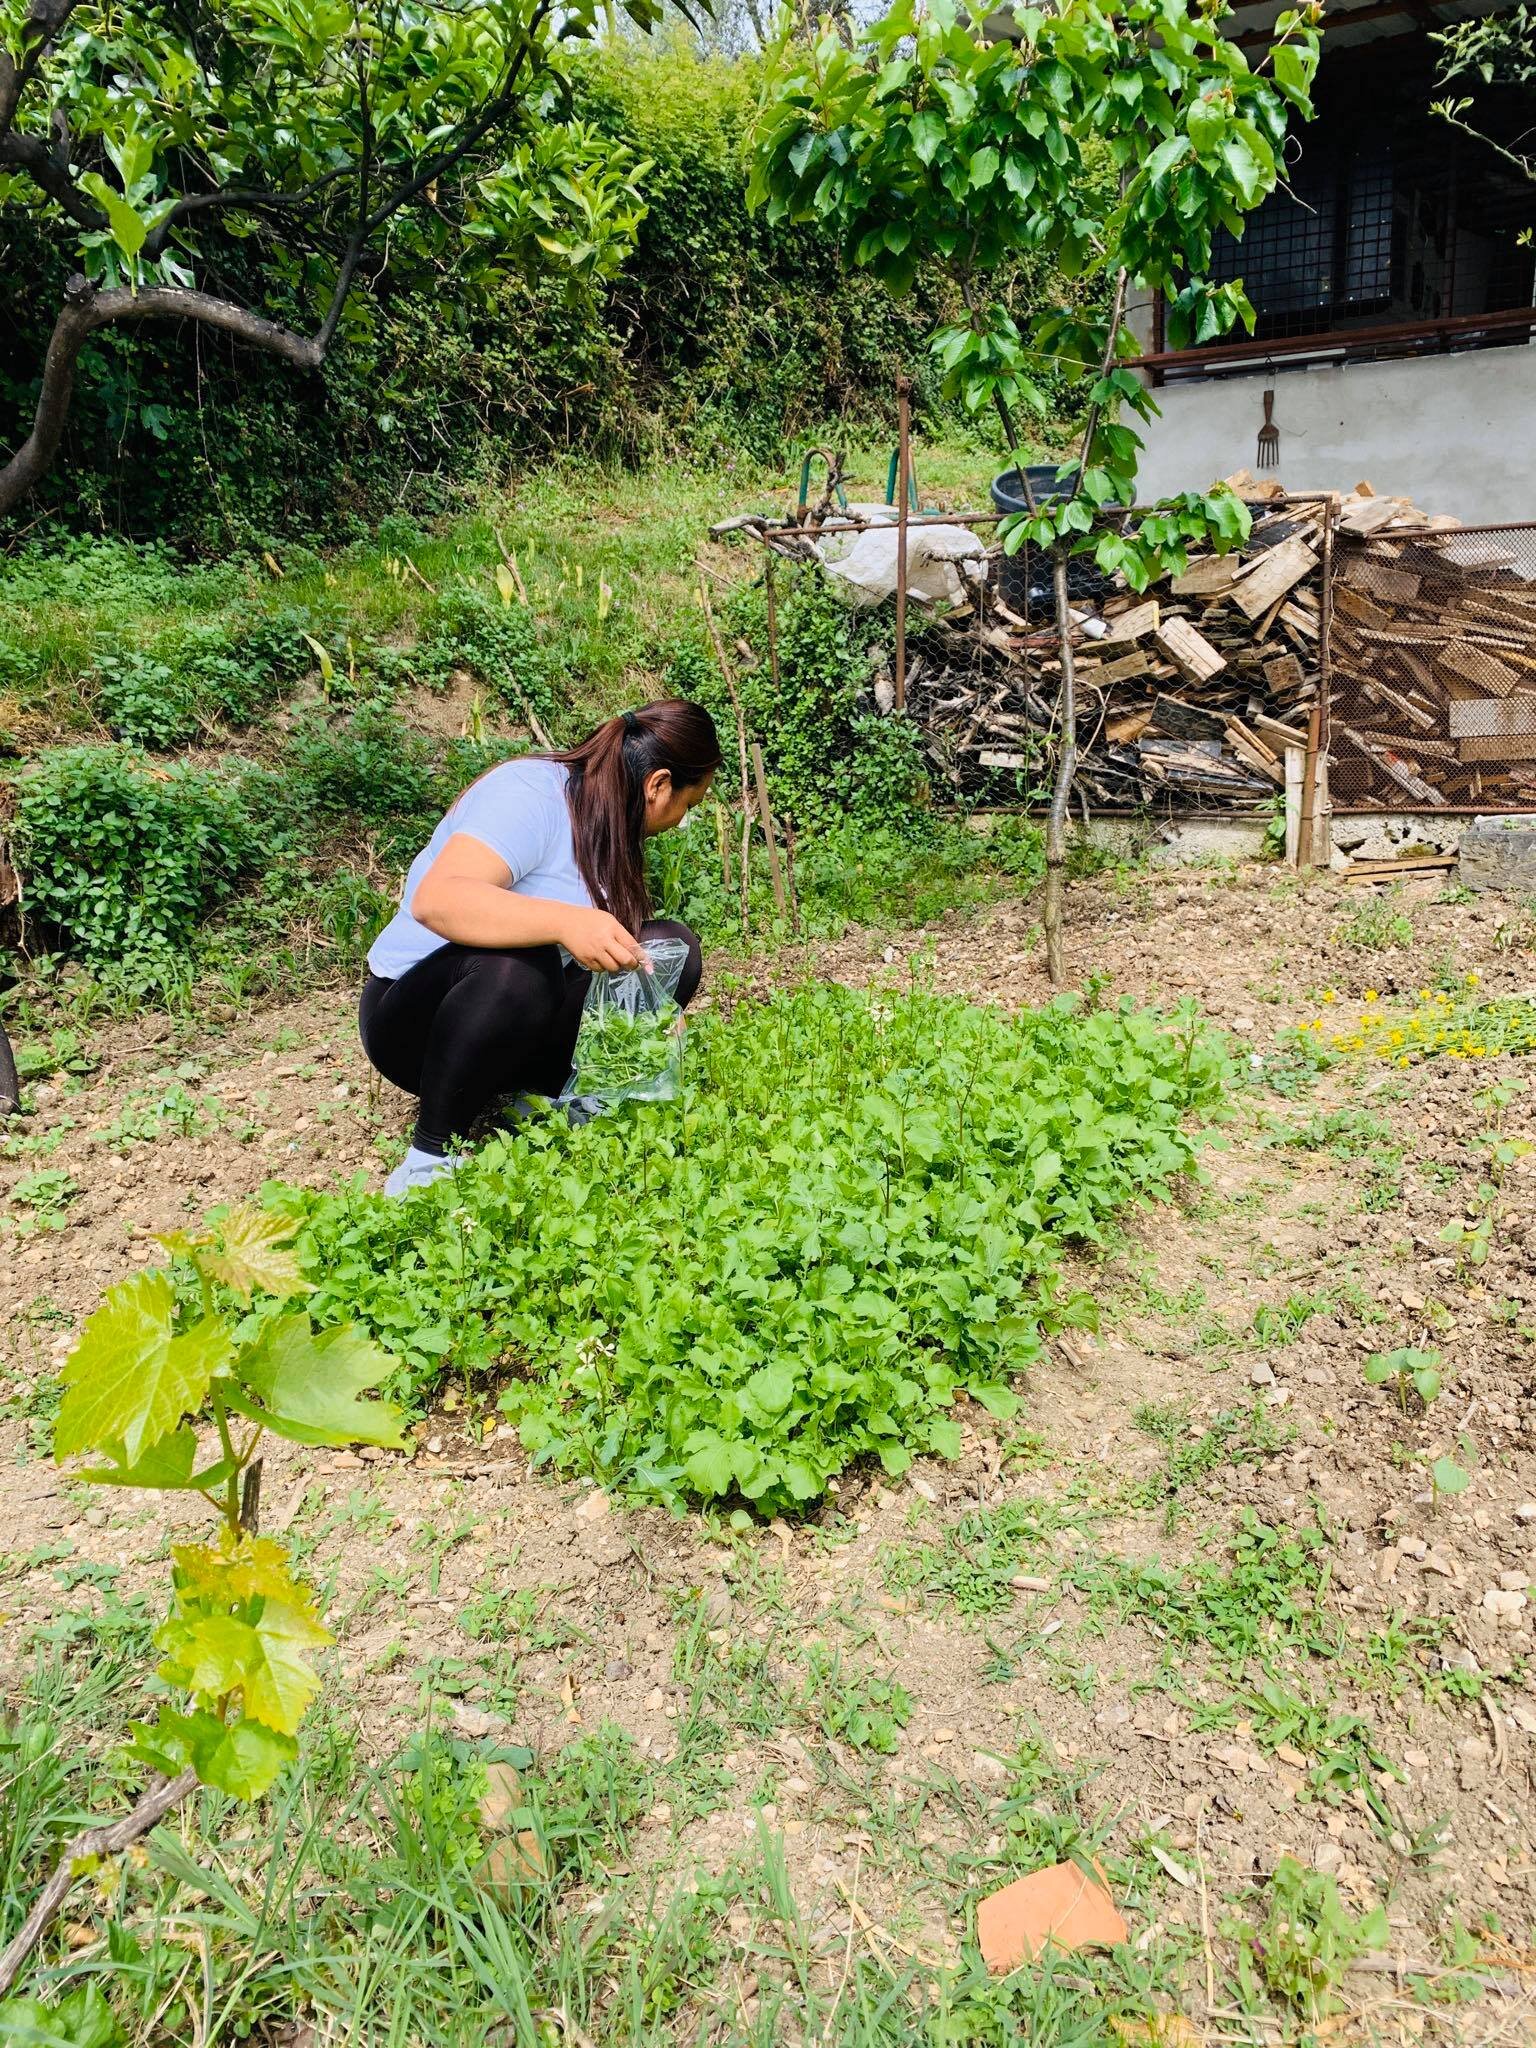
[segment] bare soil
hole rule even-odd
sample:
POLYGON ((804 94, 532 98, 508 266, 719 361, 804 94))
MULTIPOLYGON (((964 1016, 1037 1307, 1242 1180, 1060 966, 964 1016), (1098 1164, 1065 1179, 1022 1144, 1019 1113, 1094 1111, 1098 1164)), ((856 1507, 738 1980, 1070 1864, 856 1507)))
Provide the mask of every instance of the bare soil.
MULTIPOLYGON (((1101 1325, 1059 1340, 1026 1381, 1023 1423, 1004 1429, 971 1408, 964 1456, 896 1483, 854 1474, 814 1520, 735 1535, 535 1476, 473 1391, 422 1422, 410 1457, 280 1451, 266 1473, 267 1524, 303 1538, 337 1632, 332 1709, 357 1718, 368 1755, 389 1755, 439 1688, 468 1733, 506 1729, 537 1745, 612 1720, 641 1744, 661 1783, 643 1838, 656 1861, 720 1865, 764 1819, 783 1835, 796 1890, 825 1925, 911 1956, 953 1955, 971 1903, 1005 1875, 1004 1842, 1038 1808, 1096 1823, 1112 1871, 1154 1852, 1161 1877, 1122 1896, 1134 1943, 1178 1959, 1182 2009, 1219 2034, 1234 1950, 1221 1926, 1284 1851, 1335 1875, 1352 1910, 1387 1903, 1395 1965, 1351 1974, 1354 2020, 1392 2036, 1529 2039, 1536 1893, 1536 1695, 1528 1589, 1536 1557, 1536 1153, 1508 1168, 1487 1263, 1471 1266, 1441 1231, 1480 1212, 1492 1081, 1528 1081, 1531 1061, 1442 1059, 1404 1071, 1366 1059, 1343 1061, 1293 1098, 1246 1088, 1181 1201, 1130 1217, 1121 1242, 1077 1267, 1101 1325), (1226 1564, 1246 1514, 1268 1527, 1324 1531, 1326 1653, 1281 1628, 1243 1671, 1174 1633, 1156 1600, 1106 1598, 1102 1567, 1158 1562, 1178 1575, 1226 1564), (969 1515, 1040 1509, 999 1609, 959 1613, 931 1562, 969 1515), (812 1645, 854 1675, 896 1678, 913 1704, 890 1757, 832 1738, 805 1694, 812 1645), (1488 1964, 1475 2011, 1409 1997, 1402 1970, 1436 1971, 1454 1921, 1481 1931, 1488 1964), (1278 1737, 1260 1663, 1296 1707, 1363 1723, 1370 1764, 1320 1797, 1315 1767, 1354 1724, 1278 1737), (1427 1410, 1363 1379, 1365 1358, 1403 1344, 1438 1350, 1444 1390, 1427 1410), (681 1645, 699 1630, 722 1744, 701 1778, 683 1741, 700 1697, 681 1645), (1472 1475, 1465 1492, 1432 1498, 1427 1469, 1447 1454, 1472 1475), (1032 1759, 1034 1803, 1012 1795, 1020 1755, 1032 1759)), ((92 1498, 42 1456, 51 1373, 107 1284, 159 1251, 152 1235, 278 1178, 375 1184, 409 1122, 406 1099, 373 1083, 354 1038, 350 992, 325 991, 219 1025, 117 1025, 94 1040, 95 1071, 44 1085, 0 1167, 9 1212, 0 1280, 0 1546, 11 1682, 38 1625, 107 1597, 161 1599, 163 1526, 157 1509, 92 1498), (46 1168, 79 1188, 49 1229, 11 1191, 46 1168)), ((1536 982, 1533 920, 1518 904, 1443 901, 1430 885, 1399 900, 1412 942, 1351 944, 1358 894, 1256 870, 1107 877, 1072 889, 1072 953, 1112 998, 1197 1004, 1262 1059, 1289 1026, 1476 972, 1482 994, 1516 993, 1536 982)), ((808 949, 751 967, 761 986, 811 971, 858 983, 916 958, 941 987, 1012 1006, 1046 998, 1032 907, 1010 902, 974 921, 808 949)), ((1503 1112, 1505 1136, 1536 1136, 1528 1090, 1503 1112)))

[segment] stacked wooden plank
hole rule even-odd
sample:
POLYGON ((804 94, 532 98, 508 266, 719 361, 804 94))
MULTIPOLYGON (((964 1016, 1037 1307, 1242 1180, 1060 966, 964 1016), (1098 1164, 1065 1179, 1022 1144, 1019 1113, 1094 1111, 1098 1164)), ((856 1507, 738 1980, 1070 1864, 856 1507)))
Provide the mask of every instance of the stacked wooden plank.
MULTIPOLYGON (((1077 609, 1073 648, 1079 691, 1080 781, 1092 802, 1118 807, 1267 809, 1284 787, 1286 747, 1306 745, 1308 714, 1320 687, 1322 504, 1291 505, 1255 486, 1254 530, 1242 554, 1192 559, 1182 575, 1141 596, 1128 592, 1077 609)), ((1050 621, 1013 616, 993 597, 977 612, 936 622, 922 633, 907 689, 940 783, 969 794, 1001 793, 998 780, 1038 787, 1050 776, 1062 671, 1050 621)))
POLYGON ((1335 567, 1330 750, 1335 763, 1334 800, 1372 805, 1520 808, 1536 798, 1536 532, 1460 533, 1448 522, 1381 521, 1361 533, 1346 504, 1335 567))

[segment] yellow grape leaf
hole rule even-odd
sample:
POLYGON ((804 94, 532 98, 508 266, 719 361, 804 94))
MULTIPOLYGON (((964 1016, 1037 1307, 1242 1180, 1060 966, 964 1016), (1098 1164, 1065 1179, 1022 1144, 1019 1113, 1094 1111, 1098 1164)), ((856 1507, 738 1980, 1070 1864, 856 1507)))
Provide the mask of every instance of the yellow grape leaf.
POLYGON ((253 1628, 257 1649, 245 1681, 244 1704, 247 1716, 288 1735, 295 1733, 312 1696, 319 1690, 320 1678, 303 1653, 331 1643, 333 1636, 310 1616, 278 1602, 268 1601, 253 1628))
POLYGON ((275 1599, 306 1613, 312 1612, 312 1596, 293 1575, 290 1556, 284 1545, 270 1538, 246 1536, 232 1538, 226 1528, 217 1547, 204 1544, 174 1547, 173 1557, 179 1593, 185 1598, 213 1601, 241 1602, 258 1598, 275 1599))
POLYGON ((297 1227, 291 1218, 242 1206, 232 1212, 218 1225, 223 1248, 197 1249, 196 1261, 200 1269, 229 1287, 242 1302, 249 1303, 254 1292, 263 1291, 284 1300, 311 1289, 302 1277, 296 1253, 290 1244, 297 1227))
POLYGON ((254 1621, 231 1615, 197 1615, 165 1623, 156 1638, 168 1654, 158 1673, 168 1683, 189 1690, 199 1701, 222 1701, 240 1692, 247 1716, 287 1735, 294 1734, 321 1681, 303 1653, 329 1643, 334 1638, 309 1615, 271 1600, 254 1621))
POLYGON ((169 1274, 154 1269, 115 1287, 87 1323, 62 1375, 66 1389, 53 1439, 57 1461, 79 1451, 99 1450, 136 1465, 144 1449, 175 1431, 184 1416, 200 1408, 213 1376, 227 1367, 233 1348, 230 1331, 219 1318, 205 1318, 183 1333, 172 1335, 174 1300, 169 1274))

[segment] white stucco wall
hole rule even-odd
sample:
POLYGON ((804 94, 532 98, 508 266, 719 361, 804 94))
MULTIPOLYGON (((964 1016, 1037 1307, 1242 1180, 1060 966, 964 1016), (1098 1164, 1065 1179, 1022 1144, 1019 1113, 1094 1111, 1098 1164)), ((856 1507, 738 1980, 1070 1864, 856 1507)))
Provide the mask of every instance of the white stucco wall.
MULTIPOLYGON (((1536 345, 1313 370, 1276 368, 1274 417, 1281 436, 1279 468, 1262 473, 1295 491, 1348 489, 1364 478, 1380 493, 1407 494, 1427 515, 1448 514, 1469 525, 1536 519, 1536 345)), ((1138 494, 1145 500, 1208 484, 1241 468, 1254 468, 1265 378, 1262 373, 1167 384, 1156 393, 1163 415, 1142 429, 1146 447, 1139 470, 1138 494)))

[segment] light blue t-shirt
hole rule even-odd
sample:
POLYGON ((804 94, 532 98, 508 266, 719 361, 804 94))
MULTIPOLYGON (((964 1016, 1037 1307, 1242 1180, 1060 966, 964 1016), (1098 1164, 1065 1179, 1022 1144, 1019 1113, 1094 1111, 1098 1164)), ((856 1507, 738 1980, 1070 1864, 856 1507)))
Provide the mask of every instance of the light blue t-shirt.
POLYGON ((398 911, 374 942, 367 959, 371 971, 384 978, 397 978, 448 942, 413 918, 411 907, 416 889, 451 837, 462 834, 475 838, 501 858, 513 874, 512 892, 591 908, 593 900, 578 867, 566 791, 569 771, 564 764, 534 759, 514 759, 490 771, 456 800, 408 871, 398 911))

